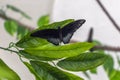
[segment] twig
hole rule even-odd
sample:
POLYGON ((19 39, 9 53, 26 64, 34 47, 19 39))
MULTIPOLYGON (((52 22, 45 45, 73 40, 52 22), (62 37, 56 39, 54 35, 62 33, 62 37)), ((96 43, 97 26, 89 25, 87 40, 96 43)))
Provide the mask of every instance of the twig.
POLYGON ((116 29, 120 32, 120 27, 118 25, 109 13, 100 1, 101 0, 96 0, 96 1, 99 5, 103 11, 112 23, 116 29))
POLYGON ((18 54, 19 58, 21 61, 22 63, 23 61, 20 54, 19 53, 19 52, 12 50, 8 48, 6 48, 0 47, 0 49, 2 49, 8 51, 13 52, 17 54, 18 54))
POLYGON ((0 47, 0 49, 1 49, 12 52, 16 53, 20 53, 19 52, 6 48, 0 47))
MULTIPOLYGON (((106 46, 96 45, 98 46, 94 46, 93 49, 99 50, 103 50, 110 51, 120 52, 120 47, 116 47, 105 45, 106 46)), ((75 43, 80 41, 71 40, 70 43, 75 43)))
POLYGON ((35 29, 30 26, 24 24, 20 22, 19 21, 7 16, 2 14, 0 14, 0 17, 5 20, 12 20, 16 22, 16 23, 22 27, 24 27, 30 31, 34 30, 35 29))
POLYGON ((120 47, 107 46, 95 46, 94 49, 98 49, 110 51, 120 52, 120 47))

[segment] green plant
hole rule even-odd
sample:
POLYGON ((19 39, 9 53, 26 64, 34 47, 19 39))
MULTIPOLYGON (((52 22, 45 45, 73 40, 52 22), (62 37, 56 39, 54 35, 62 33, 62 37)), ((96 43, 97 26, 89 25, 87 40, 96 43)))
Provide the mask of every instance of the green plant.
MULTIPOLYGON (((77 76, 67 72, 68 71, 63 71, 62 69, 64 69, 70 71, 84 71, 88 70, 92 68, 94 68, 102 64, 106 59, 106 55, 98 53, 92 52, 88 52, 88 50, 94 46, 92 43, 82 42, 74 43, 63 45, 56 46, 50 43, 44 39, 34 38, 29 35, 31 33, 29 33, 19 41, 18 41, 15 46, 14 44, 9 47, 13 47, 18 49, 17 50, 15 53, 17 53, 21 59, 22 62, 25 64, 32 73, 33 74, 35 75, 36 79, 37 80, 73 80, 83 80, 83 79, 77 76), (22 60, 22 58, 25 58, 29 60, 29 62, 26 62, 22 60), (19 51, 18 47, 23 48, 22 50, 20 49, 19 51), (59 68, 63 68, 61 69, 59 68)), ((57 26, 64 26, 74 20, 72 19, 68 19, 70 20, 67 20, 46 25, 43 28, 42 26, 38 29, 54 28, 57 26)), ((11 26, 10 24, 9 26, 11 26)))
MULTIPOLYGON (((79 42, 62 45, 56 46, 48 42, 47 40, 43 39, 30 37, 31 30, 34 30, 26 26, 13 19, 6 16, 5 11, 1 9, 0 12, 0 16, 2 15, 3 18, 7 17, 7 19, 4 24, 4 26, 7 32, 12 36, 17 33, 17 39, 19 39, 20 40, 16 43, 10 43, 8 48, 6 48, 0 47, 1 49, 16 53, 20 58, 21 62, 26 66, 35 77, 36 80, 82 80, 84 79, 79 76, 75 75, 69 72, 83 72, 90 80, 90 77, 88 73, 85 71, 89 70, 91 73, 96 74, 97 72, 97 67, 103 64, 103 66, 107 73, 110 80, 117 78, 116 80, 118 80, 120 71, 113 68, 114 64, 113 58, 109 55, 106 54, 104 50, 95 49, 95 47, 101 45, 100 42, 91 40, 89 42, 89 40, 85 42, 79 42), (25 58, 29 61, 24 61, 23 58, 25 58), (16 50, 12 50, 13 47, 16 50)), ((39 29, 54 29, 58 27, 59 26, 63 27, 67 24, 73 21, 74 21, 74 19, 70 19, 58 22, 56 22, 49 24, 49 15, 45 15, 41 17, 40 17, 37 23, 39 29)), ((12 70, 0 59, 0 66, 3 65, 0 68, 0 79, 15 80, 13 79, 20 80, 19 76, 12 70), (8 74, 12 74, 10 76, 6 75, 8 74)), ((19 9, 11 5, 7 5, 7 8, 19 13, 24 17, 28 19, 31 19, 28 15, 19 9)), ((120 62, 119 58, 118 57, 118 62, 120 62)))

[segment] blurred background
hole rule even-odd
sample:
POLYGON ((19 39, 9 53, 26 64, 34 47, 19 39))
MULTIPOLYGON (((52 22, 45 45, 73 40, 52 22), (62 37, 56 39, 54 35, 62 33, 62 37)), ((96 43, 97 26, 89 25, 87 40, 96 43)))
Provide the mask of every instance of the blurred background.
MULTIPOLYGON (((72 38, 73 40, 80 41, 85 41, 87 40, 89 31, 92 26, 94 30, 94 34, 93 39, 98 40, 104 45, 114 46, 116 47, 120 46, 120 34, 119 32, 114 26, 106 15, 103 11, 99 5, 96 0, 0 0, 0 9, 4 10, 6 15, 11 18, 17 20, 23 24, 24 24, 31 27, 32 28, 37 28, 37 22, 40 17, 44 15, 49 15, 50 17, 50 22, 61 21, 67 19, 76 19, 74 20, 81 19, 85 19, 86 21, 86 23, 76 32, 72 38), (18 13, 6 8, 5 6, 8 5, 8 4, 16 7, 23 11, 28 15, 32 18, 31 19, 27 19, 23 17, 18 13)), ((34 80, 34 78, 21 62, 16 54, 8 54, 10 53, 3 50, 0 50, 0 58, 4 60, 10 67, 20 75, 21 79, 22 80, 34 80)), ((120 0, 98 0, 101 1, 109 13, 111 15, 118 25, 120 25, 119 23, 120 21, 120 8, 119 10, 120 4, 120 0)), ((5 30, 4 25, 5 19, 2 19, 0 15, 0 46, 4 47, 8 47, 9 43, 12 42, 16 42, 16 36, 10 36, 5 30)), ((97 68, 97 74, 90 74, 91 80, 109 80, 105 71, 102 67, 103 66, 101 66, 97 68)), ((119 65, 117 63, 116 54, 119 55, 119 52, 113 52, 107 51, 107 53, 109 53, 114 58, 115 64, 114 68, 117 69, 119 65)), ((85 76, 85 75, 80 72, 74 73, 78 75, 79 75, 87 80, 89 79, 85 76)))

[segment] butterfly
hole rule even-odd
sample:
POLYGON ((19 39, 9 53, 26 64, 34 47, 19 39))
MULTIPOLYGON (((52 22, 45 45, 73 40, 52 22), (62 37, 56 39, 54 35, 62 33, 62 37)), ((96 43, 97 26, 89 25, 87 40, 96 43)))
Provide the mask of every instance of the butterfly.
POLYGON ((70 23, 66 25, 62 28, 58 27, 58 29, 49 29, 39 30, 35 32, 34 32, 29 36, 36 37, 37 37, 45 39, 49 42, 55 44, 53 45, 58 45, 62 42, 65 44, 69 43, 70 40, 75 31, 81 27, 82 25, 83 24, 84 24, 86 20, 82 19, 78 20, 77 20, 70 23))

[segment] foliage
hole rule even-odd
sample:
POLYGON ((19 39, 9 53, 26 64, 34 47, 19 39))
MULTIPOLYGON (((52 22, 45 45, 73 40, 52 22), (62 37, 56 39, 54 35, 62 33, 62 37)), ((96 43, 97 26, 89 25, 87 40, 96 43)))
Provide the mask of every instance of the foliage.
POLYGON ((83 80, 83 79, 79 77, 69 73, 61 70, 56 67, 53 66, 47 63, 39 61, 30 61, 31 64, 34 69, 38 75, 40 77, 41 77, 42 80, 83 80))
POLYGON ((0 80, 20 80, 19 76, 11 69, 0 59, 0 80))
POLYGON ((49 15, 44 15, 46 16, 43 16, 39 18, 37 23, 38 25, 38 27, 45 26, 43 25, 48 25, 49 21, 50 23, 49 19, 49 15))
POLYGON ((100 65, 106 60, 106 56, 102 54, 94 53, 89 52, 89 53, 80 54, 80 55, 73 57, 68 58, 63 60, 58 63, 58 67, 59 66, 62 68, 72 71, 85 71, 89 69, 91 69, 96 66, 96 67, 100 65))
MULTIPOLYGON (((81 77, 68 72, 69 71, 73 71, 71 72, 78 71, 85 71, 90 69, 95 68, 100 65, 103 64, 106 59, 107 56, 104 54, 99 54, 99 52, 93 53, 95 52, 89 52, 89 48, 90 50, 94 45, 93 43, 83 42, 74 43, 62 45, 56 46, 48 42, 47 40, 39 38, 34 38, 29 35, 33 32, 29 32, 31 33, 29 33, 16 43, 16 47, 15 44, 13 47, 23 48, 19 50, 18 49, 17 54, 21 57, 19 58, 24 58, 28 59, 29 62, 22 61, 24 65, 26 65, 30 71, 35 77, 36 80, 84 80, 81 77), (67 71, 62 71, 65 70, 67 71), (57 60, 57 64, 56 62, 57 60)), ((45 25, 41 25, 38 30, 43 29, 54 28, 54 29, 58 27, 58 26, 63 27, 69 23, 75 20, 72 19, 69 19, 64 21, 58 22, 57 22, 50 24, 46 24, 46 20, 45 20, 41 23, 40 24, 44 23, 44 21, 45 21, 45 25)), ((11 33, 13 34, 16 32, 14 31, 10 31, 12 32, 7 31, 11 34, 11 33)), ((42 19, 38 19, 40 20, 45 19, 47 18, 43 18, 44 17, 43 15, 42 19)), ((35 31, 37 30, 32 31, 34 32, 35 31)), ((19 32, 18 30, 17 33, 19 32)))
POLYGON ((111 72, 110 80, 119 80, 120 79, 120 75, 119 77, 120 74, 120 71, 115 69, 111 72))
MULTIPOLYGON (((80 42, 62 45, 56 46, 50 43, 46 40, 45 39, 37 38, 30 37, 30 34, 35 31, 45 29, 56 29, 59 27, 63 27, 69 23, 74 21, 74 19, 69 19, 62 21, 49 24, 50 20, 49 17, 50 19, 49 15, 45 15, 41 17, 40 17, 37 22, 38 27, 39 28, 31 32, 24 26, 19 25, 16 21, 12 20, 6 20, 4 23, 4 27, 7 32, 11 35, 13 36, 15 34, 19 40, 16 44, 12 44, 9 48, 2 48, 2 49, 14 52, 18 55, 23 63, 35 77, 35 80, 85 80, 79 76, 73 74, 70 72, 83 72, 90 80, 90 76, 86 71, 90 70, 91 74, 97 74, 97 67, 101 65, 102 65, 108 75, 109 79, 112 80, 118 80, 120 79, 119 74, 120 76, 120 71, 116 69, 114 69, 114 63, 113 58, 109 55, 106 54, 105 51, 101 50, 95 50, 93 49, 94 45, 100 45, 102 44, 98 41, 94 41, 93 43, 84 42, 80 42), (18 50, 15 50, 17 51, 10 50, 11 47, 13 47, 18 50), (27 59, 28 62, 22 60, 23 58, 27 59), (91 49, 92 47, 92 51, 91 49)), ((19 76, 11 69, 0 59, 0 80, 20 80, 19 76)), ((6 7, 11 10, 20 14, 27 19, 31 19, 31 17, 21 10, 11 5, 7 5, 6 7)), ((4 10, 0 9, 0 14, 7 16, 4 10)), ((118 62, 120 65, 120 60, 118 57, 118 62)))
MULTIPOLYGON (((20 39, 28 33, 29 33, 29 29, 26 28, 25 25, 20 25, 20 22, 16 22, 18 21, 11 18, 7 17, 6 12, 6 10, 2 9, 0 9, 0 14, 3 18, 3 15, 5 17, 4 26, 5 30, 11 35, 13 36, 15 33, 17 37, 17 39, 20 39)), ((6 6, 7 10, 8 10, 8 9, 13 11, 14 12, 21 14, 21 16, 29 20, 31 19, 31 17, 21 10, 16 7, 12 5, 7 4, 6 6)))
POLYGON ((7 32, 11 35, 13 36, 16 32, 17 34, 17 38, 20 39, 28 33, 29 33, 28 29, 27 29, 22 26, 18 25, 17 22, 16 22, 12 20, 6 20, 4 23, 4 27, 7 32))
MULTIPOLYGON (((120 76, 118 76, 120 72, 120 71, 114 68, 114 60, 112 56, 108 54, 107 55, 107 59, 105 60, 103 65, 102 65, 104 70, 105 70, 107 75, 109 79, 110 80, 119 80, 120 78, 120 76)), ((94 68, 90 70, 90 73, 93 74, 97 74, 97 68, 94 68)), ((95 50, 93 49, 94 52, 99 52, 101 54, 105 54, 107 53, 103 50, 95 50)), ((95 41, 92 42, 96 45, 102 45, 100 42, 95 40, 95 41)), ((86 71, 87 75, 85 73, 86 77, 88 77, 90 80, 90 77, 88 73, 86 71)), ((118 64, 120 64, 119 62, 119 58, 117 55, 118 59, 118 64)), ((118 69, 119 69, 119 68, 118 67, 118 69)))
POLYGON ((4 26, 7 32, 11 35, 13 35, 17 30, 17 26, 18 26, 16 22, 10 20, 6 20, 4 24, 4 26))

